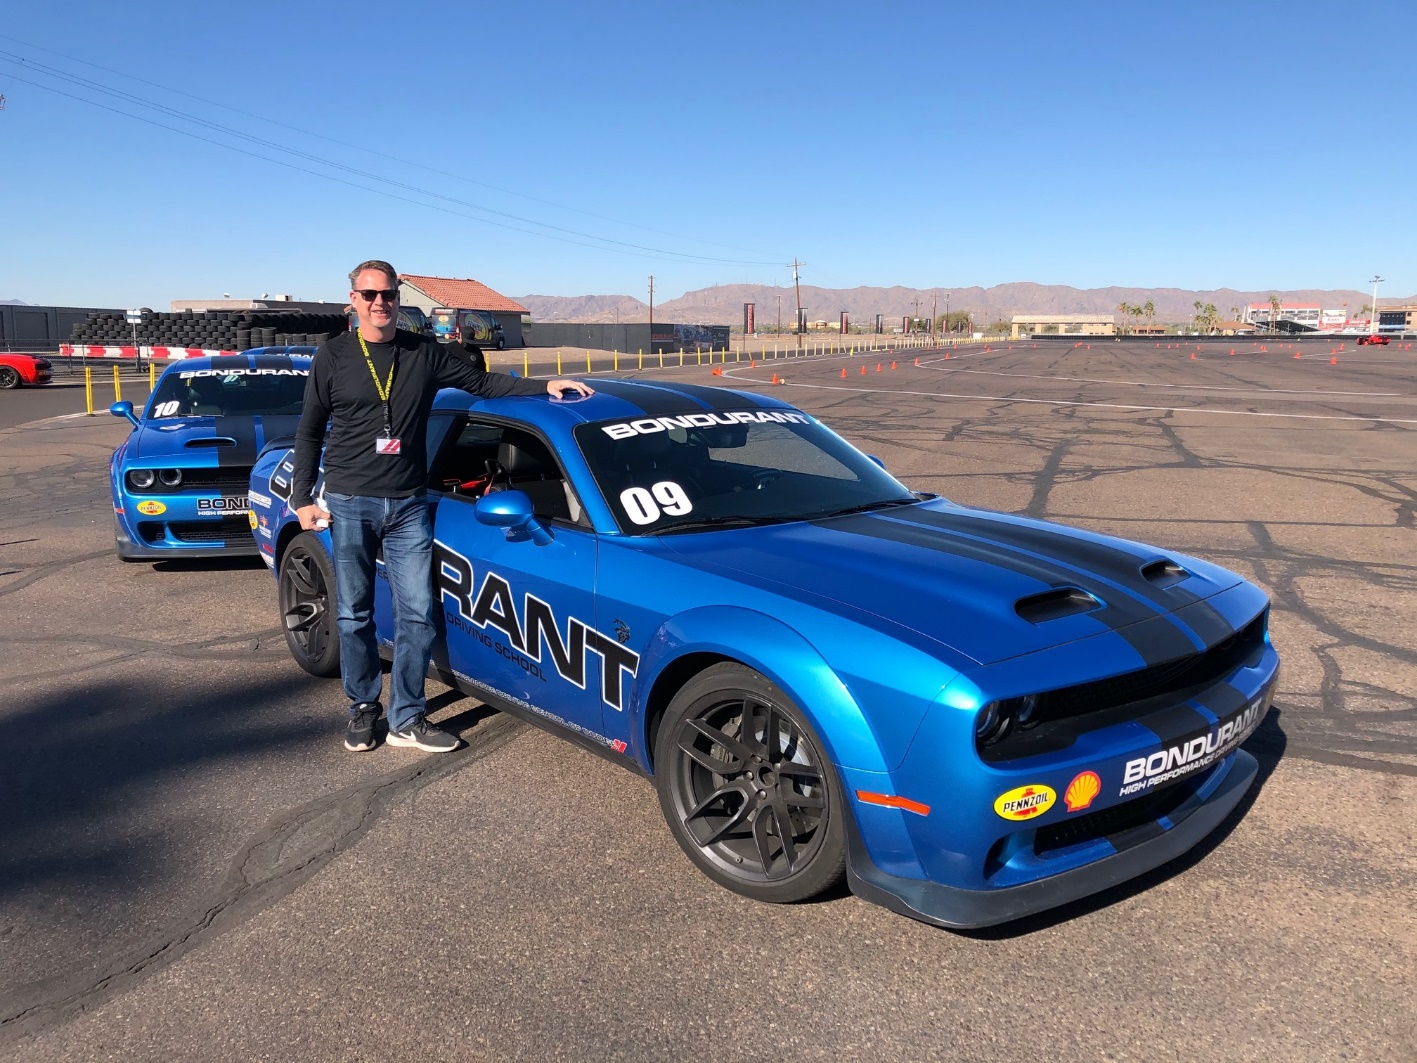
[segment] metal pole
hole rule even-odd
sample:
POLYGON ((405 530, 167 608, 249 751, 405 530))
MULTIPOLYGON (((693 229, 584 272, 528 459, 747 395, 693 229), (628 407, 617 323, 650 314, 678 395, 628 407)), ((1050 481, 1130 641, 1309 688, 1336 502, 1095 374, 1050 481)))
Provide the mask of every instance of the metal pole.
POLYGON ((1375 274, 1372 280, 1373 286, 1373 295, 1372 306, 1370 316, 1370 334, 1375 334, 1378 330, 1378 322, 1379 318, 1377 298, 1378 286, 1383 280, 1380 276, 1375 274))

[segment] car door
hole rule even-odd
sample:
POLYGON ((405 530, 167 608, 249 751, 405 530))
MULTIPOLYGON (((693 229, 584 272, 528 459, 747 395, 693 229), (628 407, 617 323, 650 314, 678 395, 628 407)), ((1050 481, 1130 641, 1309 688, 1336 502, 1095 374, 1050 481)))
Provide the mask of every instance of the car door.
POLYGON ((435 512, 434 581, 446 637, 447 664, 454 673, 572 729, 601 736, 605 704, 618 708, 624 686, 618 665, 612 662, 610 682, 606 682, 606 658, 616 659, 615 642, 594 630, 594 592, 598 540, 576 507, 566 505, 564 472, 543 439, 520 426, 470 417, 449 439, 429 475, 440 497, 435 512), (553 536, 551 544, 539 546, 527 538, 477 522, 476 501, 490 489, 527 489, 540 520, 553 536), (534 449, 540 458, 538 473, 509 474, 489 455, 507 456, 509 446, 519 455, 534 449))

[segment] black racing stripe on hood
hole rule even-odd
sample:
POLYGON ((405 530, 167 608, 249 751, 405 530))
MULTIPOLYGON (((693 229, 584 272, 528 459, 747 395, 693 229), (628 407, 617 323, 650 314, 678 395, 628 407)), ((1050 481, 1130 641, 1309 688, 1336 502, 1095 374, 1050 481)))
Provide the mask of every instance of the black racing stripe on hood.
POLYGON ((1118 593, 1115 589, 1070 568, 1052 564, 1047 559, 1024 554, 1003 544, 977 541, 890 520, 881 516, 867 514, 812 522, 820 527, 849 534, 859 534, 966 558, 1033 578, 1045 587, 1078 586, 1105 604, 1093 615, 1131 645, 1147 667, 1195 654, 1198 647, 1166 617, 1157 615, 1143 604, 1118 593))
POLYGON ((249 468, 254 465, 259 450, 255 420, 251 415, 227 415, 214 418, 213 436, 228 437, 237 441, 235 446, 228 445, 216 447, 217 464, 222 467, 243 466, 249 468))
POLYGON ((1185 622, 1195 630, 1209 648, 1236 630, 1219 612, 1182 584, 1164 589, 1151 585, 1140 574, 1141 564, 1135 555, 1109 545, 1028 526, 1002 522, 968 514, 957 514, 924 509, 894 511, 894 518, 990 539, 1059 556, 1061 560, 1083 567, 1127 588, 1168 613, 1188 604, 1197 607, 1188 611, 1185 622))

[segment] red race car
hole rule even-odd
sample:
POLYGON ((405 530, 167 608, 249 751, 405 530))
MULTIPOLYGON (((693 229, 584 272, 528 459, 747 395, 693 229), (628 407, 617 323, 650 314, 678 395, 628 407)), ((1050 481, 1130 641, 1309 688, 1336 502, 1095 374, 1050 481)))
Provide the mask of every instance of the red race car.
POLYGON ((1390 341, 1389 337, 1376 333, 1371 333, 1360 337, 1357 341, 1358 345, 1388 345, 1390 341))
POLYGON ((49 383, 52 377, 52 365, 46 358, 37 355, 10 353, 0 353, 0 389, 11 389, 26 385, 36 385, 49 383))

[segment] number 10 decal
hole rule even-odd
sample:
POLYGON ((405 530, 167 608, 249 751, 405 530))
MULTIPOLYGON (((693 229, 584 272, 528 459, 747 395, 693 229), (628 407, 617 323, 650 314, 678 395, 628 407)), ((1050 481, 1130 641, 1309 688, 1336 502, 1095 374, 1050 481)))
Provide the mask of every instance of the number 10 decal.
POLYGON ((676 516, 687 514, 693 509, 691 501, 681 486, 673 481, 661 481, 647 490, 641 487, 631 487, 621 493, 620 500, 629 518, 637 525, 649 525, 659 519, 662 514, 676 516))
POLYGON ((179 401, 174 400, 161 403, 154 408, 153 415, 156 417, 168 417, 176 414, 180 405, 179 401))

